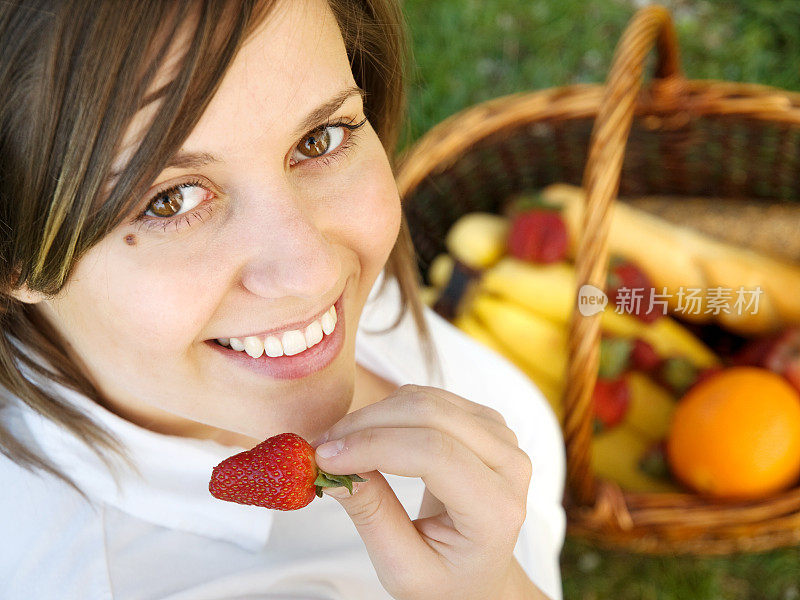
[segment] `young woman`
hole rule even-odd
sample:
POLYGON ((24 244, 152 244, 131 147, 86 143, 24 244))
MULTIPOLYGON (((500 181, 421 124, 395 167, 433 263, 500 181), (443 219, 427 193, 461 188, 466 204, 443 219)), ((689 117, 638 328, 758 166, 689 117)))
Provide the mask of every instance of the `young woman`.
POLYGON ((405 44, 401 12, 392 0, 193 1, 8 0, 0 3, 0 472, 4 489, 0 497, 0 595, 4 598, 308 598, 497 599, 561 597, 558 558, 564 534, 562 442, 557 422, 536 388, 510 363, 474 342, 419 302, 413 253, 389 159, 402 121, 405 44), (219 501, 207 492, 211 468, 223 459, 285 430, 314 441, 320 467, 332 473, 360 473, 368 479, 351 495, 334 488, 302 510, 283 512, 219 501), (435 385, 428 368, 439 359, 435 385))

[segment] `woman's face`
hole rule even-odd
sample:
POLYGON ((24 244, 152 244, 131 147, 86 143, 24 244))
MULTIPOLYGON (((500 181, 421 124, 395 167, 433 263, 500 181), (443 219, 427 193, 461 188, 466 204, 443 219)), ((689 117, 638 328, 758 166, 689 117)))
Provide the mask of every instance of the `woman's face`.
MULTIPOLYGON (((112 410, 148 428, 172 434, 215 438, 226 444, 292 430, 313 439, 349 411, 354 391, 356 330, 365 301, 396 240, 400 224, 400 201, 385 151, 369 122, 354 131, 339 125, 308 135, 315 126, 339 122, 356 125, 365 120, 362 99, 355 86, 342 36, 325 0, 280 2, 237 55, 205 113, 180 150, 184 158, 161 173, 140 205, 141 221, 123 224, 83 256, 60 297, 39 303, 44 314, 71 343, 70 350, 101 391, 112 410), (283 342, 283 332, 322 314, 340 298, 336 328, 317 345, 294 356, 251 358, 248 354, 219 346, 214 339, 253 336, 265 340, 267 331, 283 342)), ((129 132, 132 140, 142 133, 135 121, 129 132)))

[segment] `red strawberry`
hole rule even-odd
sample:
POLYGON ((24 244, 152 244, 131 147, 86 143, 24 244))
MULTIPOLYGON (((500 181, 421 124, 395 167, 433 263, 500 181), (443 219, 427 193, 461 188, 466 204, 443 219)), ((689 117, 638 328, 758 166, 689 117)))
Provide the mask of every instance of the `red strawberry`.
POLYGON ((655 291, 652 283, 648 276, 635 264, 627 260, 615 258, 611 263, 607 280, 607 291, 609 300, 616 305, 623 304, 626 313, 633 314, 643 322, 652 323, 664 315, 664 309, 659 305, 654 305, 651 310, 650 306, 651 300, 655 291), (624 293, 622 288, 628 288, 624 293))
POLYGON ((611 428, 620 423, 624 418, 630 404, 631 396, 628 383, 624 378, 608 379, 598 378, 593 391, 593 407, 595 419, 595 429, 611 428))
POLYGON ((567 256, 568 244, 568 236, 567 229, 563 220, 557 211, 544 209, 534 209, 517 214, 512 220, 507 241, 507 247, 509 254, 523 260, 539 263, 551 263, 561 261, 567 256))
POLYGON ((242 504, 259 506, 280 510, 295 510, 308 505, 316 495, 321 497, 323 487, 347 487, 352 494, 352 481, 366 481, 357 475, 331 475, 318 469, 314 457, 315 451, 306 440, 294 433, 283 433, 267 439, 251 449, 229 457, 214 467, 209 485, 209 492, 218 499, 242 504))
POLYGON ((662 360, 652 345, 645 341, 638 338, 634 340, 630 358, 633 368, 645 372, 652 372, 661 364, 662 360))

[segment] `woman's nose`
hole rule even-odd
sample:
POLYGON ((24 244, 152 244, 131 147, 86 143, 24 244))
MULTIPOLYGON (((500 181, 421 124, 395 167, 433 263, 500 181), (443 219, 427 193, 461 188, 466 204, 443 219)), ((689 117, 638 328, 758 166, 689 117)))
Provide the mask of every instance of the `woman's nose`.
POLYGON ((341 281, 342 255, 326 233, 326 220, 321 212, 317 216, 304 207, 303 200, 288 194, 280 200, 273 196, 268 202, 258 202, 255 208, 242 212, 236 237, 247 251, 241 275, 242 285, 253 294, 267 298, 279 298, 287 296, 304 297, 311 299, 327 298, 341 281))

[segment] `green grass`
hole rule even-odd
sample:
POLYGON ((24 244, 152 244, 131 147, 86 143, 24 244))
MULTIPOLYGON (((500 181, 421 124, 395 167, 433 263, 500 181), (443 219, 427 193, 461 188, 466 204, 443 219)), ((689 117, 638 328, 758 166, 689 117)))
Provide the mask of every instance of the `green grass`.
MULTIPOLYGON (((412 38, 414 61, 409 97, 409 121, 400 145, 405 148, 446 117, 479 102, 507 94, 579 83, 604 83, 617 42, 636 9, 647 2, 628 0, 403 0, 412 38)), ((567 539, 562 556, 563 583, 566 600, 614 599, 701 600, 800 600, 800 547, 743 556, 701 559, 681 557, 660 558, 600 550, 580 540, 567 539)), ((753 82, 800 92, 800 0, 665 0, 661 3, 671 11, 678 35, 682 69, 687 78, 753 82)))
POLYGON ((760 553, 720 557, 656 557, 600 550, 582 540, 568 538, 561 556, 564 597, 568 599, 592 600, 597 599, 634 600, 793 600, 800 598, 800 547, 760 553))
MULTIPOLYGON (((404 7, 411 34, 414 62, 409 98, 409 121, 401 147, 409 145, 431 127, 453 113, 481 101, 511 93, 581 83, 604 83, 616 44, 640 2, 629 0, 405 0, 404 7)), ((800 91, 800 2, 796 0, 764 0, 712 1, 666 0, 661 3, 671 11, 676 28, 683 71, 687 78, 753 82, 800 91)))

